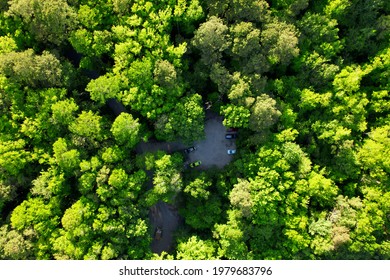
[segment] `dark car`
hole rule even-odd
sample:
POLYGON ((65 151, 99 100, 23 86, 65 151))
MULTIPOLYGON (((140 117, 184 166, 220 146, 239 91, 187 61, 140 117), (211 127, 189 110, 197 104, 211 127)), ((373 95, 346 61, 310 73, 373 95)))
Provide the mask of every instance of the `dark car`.
POLYGON ((229 133, 230 134, 226 134, 225 137, 227 139, 233 139, 237 138, 237 134, 233 134, 229 133))
POLYGON ((233 128, 231 127, 227 129, 227 132, 232 132, 233 133, 238 131, 238 129, 237 128, 233 128))
POLYGON ((155 232, 154 237, 156 240, 160 240, 162 237, 162 228, 158 227, 157 226, 155 232))
POLYGON ((188 147, 190 148, 187 148, 183 151, 187 154, 190 153, 196 150, 196 147, 188 147))

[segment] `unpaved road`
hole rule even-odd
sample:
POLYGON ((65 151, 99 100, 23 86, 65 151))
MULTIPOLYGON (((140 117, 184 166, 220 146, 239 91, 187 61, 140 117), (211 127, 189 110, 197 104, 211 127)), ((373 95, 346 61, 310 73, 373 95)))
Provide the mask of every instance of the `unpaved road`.
POLYGON ((163 251, 168 252, 172 249, 173 239, 173 234, 178 228, 181 222, 181 219, 177 211, 173 206, 163 202, 158 202, 157 204, 151 207, 149 214, 150 221, 153 226, 153 235, 155 232, 157 226, 163 230, 160 240, 153 239, 151 246, 153 253, 161 254, 163 251))
MULTIPOLYGON (((209 112, 207 114, 207 120, 205 124, 205 139, 194 143, 197 150, 189 154, 187 160, 188 163, 200 160, 203 163, 196 169, 206 169, 214 166, 221 168, 226 165, 231 161, 233 156, 227 154, 227 149, 235 149, 235 141, 225 139, 226 129, 222 123, 223 118, 209 112)), ((151 208, 149 214, 150 221, 152 226, 153 236, 157 226, 163 229, 163 233, 160 240, 153 239, 151 246, 153 252, 160 254, 164 251, 168 252, 172 249, 173 239, 173 233, 178 229, 183 219, 178 215, 178 211, 173 206, 163 202, 159 202, 151 208)), ((161 150, 171 153, 185 149, 187 146, 178 142, 150 142, 146 143, 142 142, 137 145, 136 149, 137 153, 154 152, 161 150)))
POLYGON ((137 145, 135 149, 137 153, 154 152, 161 151, 165 151, 169 153, 171 153, 185 149, 185 145, 179 142, 163 142, 152 141, 145 143, 146 142, 141 142, 137 145))

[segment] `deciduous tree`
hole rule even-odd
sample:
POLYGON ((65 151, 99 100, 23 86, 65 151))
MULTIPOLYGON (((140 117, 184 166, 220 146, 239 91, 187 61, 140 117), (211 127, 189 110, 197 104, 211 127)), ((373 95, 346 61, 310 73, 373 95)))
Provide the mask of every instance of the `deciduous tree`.
POLYGON ((139 142, 140 138, 140 125, 138 119, 134 119, 132 115, 127 113, 121 113, 115 120, 111 128, 111 132, 115 139, 118 144, 123 145, 128 148, 132 148, 139 142))
POLYGON ((76 11, 64 0, 41 1, 35 0, 11 0, 9 3, 8 15, 21 17, 31 33, 40 41, 53 43, 59 45, 65 40, 66 40, 69 33, 75 26, 76 22, 76 11))

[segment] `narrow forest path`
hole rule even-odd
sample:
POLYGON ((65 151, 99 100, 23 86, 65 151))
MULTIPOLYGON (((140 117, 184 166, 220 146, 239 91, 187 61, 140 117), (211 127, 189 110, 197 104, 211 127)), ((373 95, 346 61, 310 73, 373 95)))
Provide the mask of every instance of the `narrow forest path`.
POLYGON ((161 228, 163 232, 161 238, 158 240, 154 238, 151 245, 152 251, 155 253, 160 254, 164 251, 166 252, 170 252, 174 241, 173 236, 174 232, 178 229, 183 219, 179 215, 177 209, 173 206, 163 202, 158 202, 156 205, 152 206, 149 213, 149 217, 150 221, 153 226, 153 235, 157 227, 161 228))

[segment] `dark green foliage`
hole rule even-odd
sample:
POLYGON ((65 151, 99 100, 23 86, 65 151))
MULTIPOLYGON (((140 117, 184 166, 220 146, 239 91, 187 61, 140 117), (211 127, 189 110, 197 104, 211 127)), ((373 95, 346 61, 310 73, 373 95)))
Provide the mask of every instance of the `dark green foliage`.
POLYGON ((181 139, 185 143, 191 144, 194 140, 198 140, 204 138, 204 124, 205 114, 203 109, 201 96, 197 94, 193 94, 193 95, 185 97, 177 104, 175 111, 168 115, 163 115, 155 122, 156 136, 159 140, 164 140, 173 141, 177 138, 181 139))
POLYGON ((32 49, 21 52, 8 52, 10 53, 0 55, 0 73, 13 80, 24 85, 37 88, 38 87, 54 87, 63 85, 62 76, 62 71, 60 62, 54 55, 47 51, 45 51, 40 55, 36 55, 32 49))

